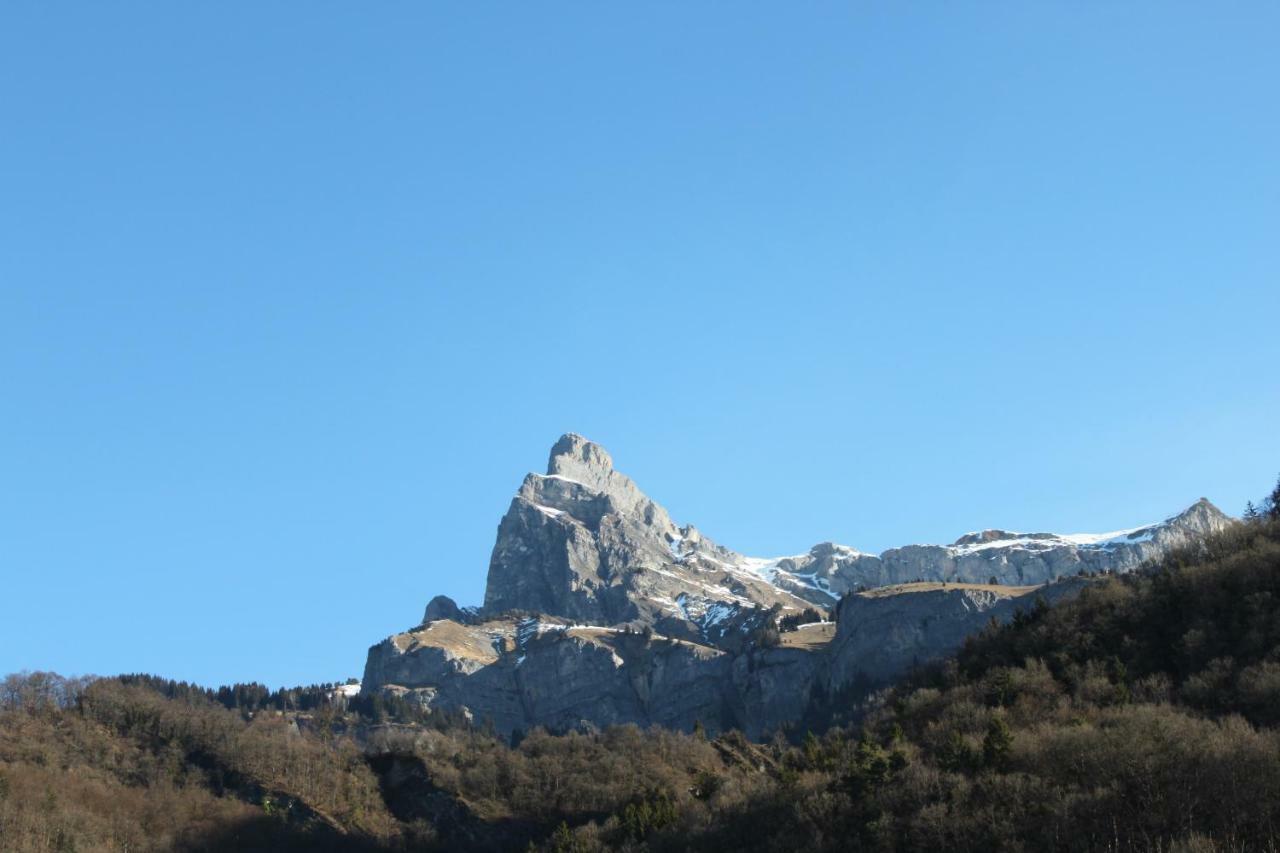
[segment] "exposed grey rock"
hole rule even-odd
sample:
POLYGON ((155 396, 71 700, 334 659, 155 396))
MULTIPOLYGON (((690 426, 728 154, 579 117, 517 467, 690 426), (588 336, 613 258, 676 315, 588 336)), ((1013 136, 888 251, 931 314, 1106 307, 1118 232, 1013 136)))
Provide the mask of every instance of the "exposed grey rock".
POLYGON ((1001 623, 1011 620, 1019 608, 1030 610, 1039 596, 1050 605, 1078 594, 1090 581, 1078 577, 1039 587, 1008 587, 989 585, 926 583, 884 588, 848 596, 841 601, 836 635, 829 649, 831 685, 837 688, 861 677, 872 683, 885 683, 914 667, 954 654, 966 638, 980 631, 992 618, 1001 623))
POLYGON ((829 658, 824 647, 782 647, 757 649, 735 657, 732 673, 737 724, 749 737, 757 738, 795 722, 803 715, 817 686, 825 687, 828 681, 829 658))
POLYGON ((561 732, 580 728, 583 721, 599 726, 633 723, 642 726, 657 725, 689 731, 699 723, 712 733, 734 726, 756 738, 799 718, 808 704, 814 683, 826 683, 827 659, 824 644, 743 650, 737 654, 692 642, 608 628, 575 626, 531 617, 465 625, 444 620, 389 639, 370 649, 363 682, 401 696, 428 709, 459 711, 478 721, 489 720, 503 735, 541 725, 561 732))
POLYGON ((669 635, 706 641, 723 633, 717 626, 745 611, 777 605, 794 610, 807 604, 743 566, 744 558, 711 542, 690 526, 680 528, 626 476, 614 470, 610 456, 597 445, 573 433, 561 438, 552 449, 546 475, 528 474, 500 525, 489 568, 483 612, 490 617, 513 610, 545 613, 597 625, 625 624, 659 626, 669 635))
POLYGON ((425 610, 423 621, 425 623, 443 619, 448 619, 456 621, 462 621, 463 615, 461 610, 452 598, 442 595, 437 595, 430 600, 425 610))
POLYGON ((850 591, 918 581, 942 581, 958 583, 985 583, 992 578, 1002 585, 1044 584, 1083 573, 1128 572, 1172 550, 1224 529, 1233 521, 1203 497, 1186 510, 1159 523, 1103 534, 1014 533, 998 529, 963 535, 951 545, 909 545, 872 555, 829 543, 816 546, 807 555, 779 560, 769 567, 769 576, 776 584, 820 603, 828 603, 850 591))
POLYGON ((420 627, 391 637, 370 649, 362 689, 390 691, 431 709, 455 709, 508 733, 538 725, 565 730, 624 723, 691 729, 699 721, 712 732, 732 725, 755 737, 801 718, 814 692, 834 691, 856 679, 884 683, 916 665, 947 655, 992 618, 1002 622, 1040 596, 1051 602, 1076 594, 1087 582, 1080 574, 1128 571, 1232 523, 1206 499, 1162 523, 1101 535, 1023 534, 994 529, 964 535, 950 545, 911 545, 872 555, 830 542, 815 545, 806 555, 773 559, 750 558, 717 544, 691 525, 679 526, 629 478, 617 471, 603 447, 570 433, 553 446, 546 473, 526 476, 501 523, 491 557, 483 608, 460 608, 445 595, 431 599, 420 627), (803 626, 771 649, 756 643, 757 632, 784 614, 815 605, 826 616, 839 599, 838 620, 803 626))
POLYGON ((391 638, 371 648, 365 672, 367 682, 409 697, 429 708, 463 710, 477 719, 490 719, 503 734, 538 725, 568 731, 587 721, 595 725, 634 723, 644 726, 656 724, 690 731, 699 720, 711 730, 736 724, 725 689, 731 686, 732 657, 717 649, 685 641, 600 627, 582 627, 531 618, 497 620, 470 626, 443 620, 391 638))

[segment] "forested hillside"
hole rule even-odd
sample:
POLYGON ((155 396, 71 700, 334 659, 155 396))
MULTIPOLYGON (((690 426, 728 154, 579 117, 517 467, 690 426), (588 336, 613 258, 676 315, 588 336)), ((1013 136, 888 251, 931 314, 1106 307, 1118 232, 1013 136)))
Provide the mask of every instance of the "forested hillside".
POLYGON ((849 721, 820 733, 782 732, 767 744, 624 727, 591 734, 531 732, 512 745, 461 719, 417 718, 412 710, 365 698, 349 705, 322 687, 273 693, 251 685, 215 692, 136 675, 81 684, 42 674, 8 678, 0 697, 0 846, 7 850, 336 849, 371 850, 852 850, 1275 850, 1280 842, 1280 524, 1273 501, 1261 515, 1148 571, 1100 581, 1069 604, 1035 608, 972 639, 956 658, 877 695, 831 699, 811 717, 849 721))

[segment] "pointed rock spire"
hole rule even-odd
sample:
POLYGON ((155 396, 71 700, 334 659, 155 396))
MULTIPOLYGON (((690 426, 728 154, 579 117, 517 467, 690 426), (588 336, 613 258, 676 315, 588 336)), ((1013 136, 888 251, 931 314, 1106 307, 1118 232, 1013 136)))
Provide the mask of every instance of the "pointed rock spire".
POLYGON ((547 467, 547 474, 575 480, 599 491, 608 491, 611 480, 615 477, 612 458, 604 448, 575 433, 566 433, 552 447, 547 467))

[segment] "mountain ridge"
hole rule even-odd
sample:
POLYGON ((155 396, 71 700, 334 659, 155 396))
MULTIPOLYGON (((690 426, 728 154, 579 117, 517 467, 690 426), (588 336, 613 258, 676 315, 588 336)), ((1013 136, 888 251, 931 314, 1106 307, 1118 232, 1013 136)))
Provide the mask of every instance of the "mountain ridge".
MULTIPOLYGON (((1221 527, 1228 519, 1204 497, 1160 522, 1103 533, 1016 532, 995 528, 963 534, 950 544, 906 544, 876 554, 831 541, 818 543, 804 553, 779 557, 752 557, 718 544, 690 524, 680 526, 629 477, 614 469, 612 457, 603 447, 576 433, 566 433, 552 447, 545 474, 528 473, 499 528, 486 585, 484 609, 491 614, 505 608, 541 610, 563 616, 592 614, 597 619, 657 621, 661 616, 613 602, 596 609, 575 606, 531 590, 534 581, 557 585, 543 573, 553 555, 538 552, 533 560, 520 557, 538 550, 530 543, 549 544, 535 529, 544 520, 565 525, 578 521, 600 540, 602 523, 609 515, 632 522, 603 534, 605 555, 593 560, 585 536, 566 536, 567 560, 555 564, 576 592, 596 586, 593 574, 604 571, 604 596, 624 594, 609 590, 618 583, 625 585, 626 568, 671 569, 676 566, 713 571, 721 567, 739 583, 726 589, 702 588, 712 595, 694 597, 731 605, 745 598, 768 607, 780 602, 784 609, 829 608, 843 594, 858 588, 900 584, 916 580, 984 583, 990 580, 1015 585, 1046 582, 1074 574, 1131 569, 1177 545, 1221 527), (761 579, 778 592, 759 589, 752 581, 761 579), (624 552, 625 565, 619 565, 618 548, 624 552), (544 519, 527 515, 532 509, 544 519)), ((670 603, 667 616, 680 616, 672 595, 662 595, 663 584, 655 585, 656 597, 670 603)), ((685 584, 700 586, 694 578, 683 577, 685 584)))
POLYGON ((566 433, 551 448, 545 474, 526 474, 498 526, 482 606, 462 608, 443 595, 430 600, 421 625, 371 646, 364 674, 365 689, 398 695, 428 708, 453 709, 491 720, 504 733, 539 725, 564 729, 632 722, 682 728, 740 728, 754 737, 802 717, 812 695, 833 693, 851 682, 887 682, 911 667, 950 652, 990 620, 1008 621, 1033 593, 1051 602, 1075 596, 1094 574, 1126 572, 1232 523, 1205 498, 1159 523, 1100 534, 1018 533, 995 528, 964 534, 951 545, 908 545, 871 555, 830 541, 816 544, 804 555, 775 558, 747 557, 708 538, 692 524, 679 525, 628 476, 616 470, 606 449, 575 433, 566 433), (782 633, 787 622, 818 622, 801 633, 782 633))

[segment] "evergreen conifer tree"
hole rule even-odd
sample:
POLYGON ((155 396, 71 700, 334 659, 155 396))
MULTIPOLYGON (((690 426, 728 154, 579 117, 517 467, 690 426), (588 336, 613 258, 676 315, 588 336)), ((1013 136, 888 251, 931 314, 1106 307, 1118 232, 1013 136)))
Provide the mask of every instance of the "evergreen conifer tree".
POLYGON ((1275 487, 1265 500, 1264 505, 1264 509, 1267 516, 1272 519, 1280 518, 1280 478, 1278 478, 1275 487))

